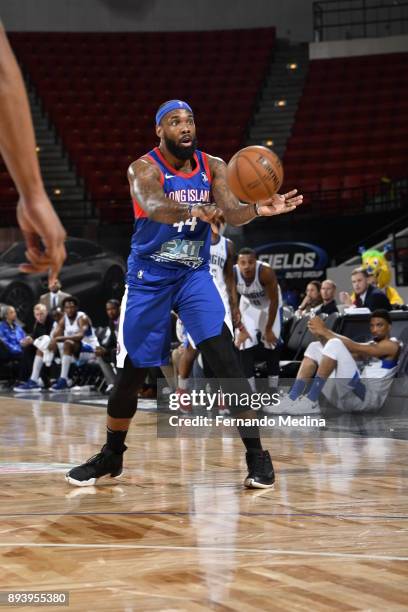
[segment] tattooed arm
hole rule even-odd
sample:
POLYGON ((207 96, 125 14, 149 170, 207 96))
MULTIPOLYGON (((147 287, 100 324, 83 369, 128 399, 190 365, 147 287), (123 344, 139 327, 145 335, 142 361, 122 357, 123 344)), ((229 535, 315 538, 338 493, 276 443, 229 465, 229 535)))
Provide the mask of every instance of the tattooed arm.
POLYGON ((258 216, 272 216, 289 212, 296 209, 303 201, 303 195, 296 196, 297 190, 294 190, 283 195, 276 194, 271 198, 255 204, 249 204, 241 203, 238 199, 232 192, 227 184, 226 171, 226 163, 218 157, 208 156, 209 165, 212 177, 212 188, 213 196, 216 206, 222 210, 227 223, 234 226, 239 226, 248 223, 258 216))
POLYGON ((159 170, 155 165, 143 158, 141 158, 130 164, 127 175, 130 186, 130 191, 132 196, 144 210, 149 218, 157 222, 167 224, 171 224, 186 220, 193 217, 197 217, 204 221, 210 222, 218 213, 215 205, 210 206, 192 205, 171 199, 166 197, 160 180, 161 176, 159 170))

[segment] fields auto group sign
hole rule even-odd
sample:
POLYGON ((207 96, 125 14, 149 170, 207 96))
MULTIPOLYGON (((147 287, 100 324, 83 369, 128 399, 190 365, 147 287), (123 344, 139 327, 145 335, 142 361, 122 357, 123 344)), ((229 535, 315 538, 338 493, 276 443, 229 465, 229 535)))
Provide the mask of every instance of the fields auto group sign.
POLYGON ((258 259, 271 265, 275 271, 278 277, 288 279, 318 279, 324 276, 328 261, 328 256, 326 252, 318 246, 301 242, 273 242, 256 248, 258 259))

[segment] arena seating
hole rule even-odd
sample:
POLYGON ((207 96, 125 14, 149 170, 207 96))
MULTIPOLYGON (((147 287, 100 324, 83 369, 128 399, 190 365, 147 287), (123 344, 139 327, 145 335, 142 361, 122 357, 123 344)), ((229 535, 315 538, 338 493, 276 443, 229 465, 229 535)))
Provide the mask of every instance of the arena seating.
POLYGON ((200 148, 228 159, 244 142, 247 127, 274 48, 275 28, 262 29, 197 32, 87 34, 73 33, 11 33, 10 38, 13 46, 73 162, 106 221, 115 221, 128 218, 130 207, 122 202, 130 197, 125 173, 129 163, 158 143, 154 133, 154 115, 158 106, 167 99, 183 98, 190 102, 195 112, 200 148))
POLYGON ((325 213, 330 213, 330 204, 340 199, 343 209, 350 212, 361 204, 365 194, 373 196, 379 191, 381 178, 394 179, 407 178, 408 138, 408 88, 407 53, 392 54, 322 60, 315 60, 310 63, 308 76, 284 157, 285 179, 287 186, 296 183, 302 191, 315 194, 313 200, 318 203, 323 199, 325 213))

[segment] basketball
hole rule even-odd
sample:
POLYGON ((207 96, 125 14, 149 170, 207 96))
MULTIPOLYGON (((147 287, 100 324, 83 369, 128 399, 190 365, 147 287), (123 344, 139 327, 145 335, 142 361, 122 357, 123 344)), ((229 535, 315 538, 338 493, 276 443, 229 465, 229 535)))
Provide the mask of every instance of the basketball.
POLYGON ((227 178, 228 184, 231 190, 237 197, 241 201, 253 203, 270 198, 279 190, 283 180, 283 167, 279 158, 274 152, 263 146, 253 145, 244 148, 237 152, 230 160, 227 167, 227 178))

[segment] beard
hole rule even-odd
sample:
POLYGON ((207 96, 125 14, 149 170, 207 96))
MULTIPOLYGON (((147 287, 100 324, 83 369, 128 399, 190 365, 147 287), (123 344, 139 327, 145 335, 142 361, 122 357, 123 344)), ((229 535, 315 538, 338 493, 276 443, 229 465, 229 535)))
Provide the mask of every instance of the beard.
POLYGON ((188 147, 182 146, 177 145, 174 140, 167 138, 169 137, 164 136, 164 140, 167 148, 172 155, 178 159, 184 161, 192 158, 197 147, 197 139, 195 136, 192 140, 192 144, 188 147))

